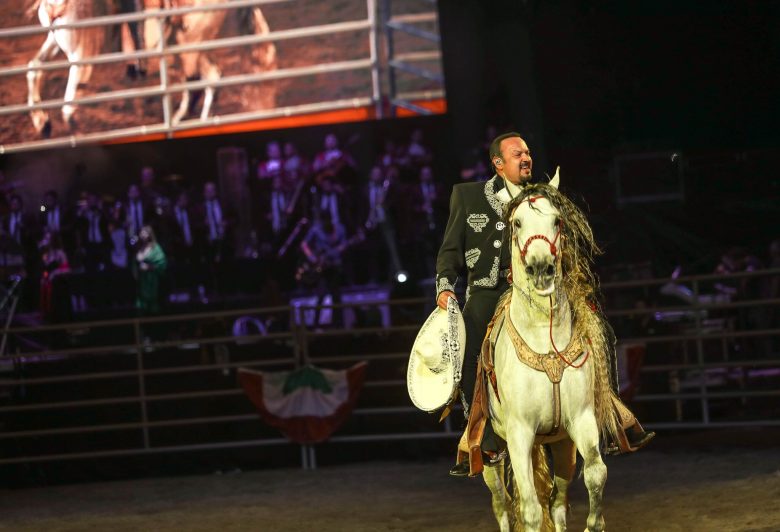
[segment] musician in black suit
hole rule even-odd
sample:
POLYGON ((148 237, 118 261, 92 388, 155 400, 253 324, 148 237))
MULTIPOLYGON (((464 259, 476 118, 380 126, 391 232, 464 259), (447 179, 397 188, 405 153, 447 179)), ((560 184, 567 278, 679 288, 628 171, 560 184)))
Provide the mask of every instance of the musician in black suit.
MULTIPOLYGON (((40 262, 34 232, 34 218, 24 211, 23 199, 17 194, 11 194, 8 200, 9 204, 9 211, 2 219, 2 229, 0 233, 0 269, 7 274, 17 274, 30 279, 37 279, 40 274, 40 262)), ((21 304, 23 308, 28 309, 32 308, 36 301, 38 284, 34 281, 22 284, 21 295, 21 304)))
POLYGON ((95 192, 88 192, 85 205, 80 208, 77 214, 77 229, 80 245, 84 251, 84 263, 85 271, 89 274, 104 270, 108 263, 110 250, 112 246, 108 229, 108 218, 104 210, 101 200, 95 192))
POLYGON ((165 223, 170 254, 169 267, 172 292, 179 293, 191 291, 196 286, 202 286, 204 275, 201 259, 202 238, 198 230, 198 220, 197 215, 190 205, 189 192, 181 191, 176 197, 173 207, 168 214, 165 223))
POLYGON ((12 194, 9 199, 9 212, 2 218, 3 230, 28 257, 29 252, 35 248, 34 235, 34 221, 24 210, 24 206, 22 198, 17 194, 12 194))
MULTIPOLYGON (((507 202, 519 193, 523 185, 531 179, 532 161, 530 150, 518 133, 506 133, 497 137, 490 145, 489 156, 496 173, 488 182, 463 183, 453 186, 450 202, 450 212, 442 244, 438 253, 436 268, 437 305, 446 310, 448 297, 455 297, 455 284, 464 269, 467 273, 466 303, 462 310, 466 329, 466 343, 461 383, 461 389, 467 402, 471 401, 475 385, 477 361, 482 341, 500 295, 510 287, 507 278, 511 262, 509 231, 502 219, 507 202)), ((468 462, 463 462, 451 470, 452 475, 468 474, 468 462)))
POLYGON ((126 226, 128 239, 134 242, 136 240, 141 228, 146 225, 155 225, 153 219, 153 210, 152 206, 144 201, 139 185, 133 183, 128 187, 127 198, 125 205, 126 217, 126 226))
POLYGON ((441 184, 436 180, 431 167, 426 165, 420 169, 417 182, 409 186, 406 205, 407 211, 405 233, 408 237, 409 246, 415 257, 415 276, 420 279, 433 277, 435 271, 435 261, 436 243, 441 237, 443 230, 443 216, 445 195, 442 190, 441 184))
POLYGON ((363 190, 362 214, 365 230, 369 232, 369 237, 365 239, 362 251, 366 258, 369 283, 386 282, 391 279, 402 270, 396 237, 395 224, 393 214, 396 210, 398 197, 395 183, 385 175, 384 169, 377 165, 370 169, 368 186, 363 190))

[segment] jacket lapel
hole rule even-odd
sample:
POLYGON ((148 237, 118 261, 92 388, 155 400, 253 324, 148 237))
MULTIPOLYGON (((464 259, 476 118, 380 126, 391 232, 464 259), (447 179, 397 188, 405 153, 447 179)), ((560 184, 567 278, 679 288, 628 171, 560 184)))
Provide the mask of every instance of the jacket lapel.
POLYGON ((503 214, 503 205, 497 196, 498 192, 504 188, 503 178, 495 174, 491 179, 486 182, 484 188, 484 194, 489 204, 500 218, 503 214))

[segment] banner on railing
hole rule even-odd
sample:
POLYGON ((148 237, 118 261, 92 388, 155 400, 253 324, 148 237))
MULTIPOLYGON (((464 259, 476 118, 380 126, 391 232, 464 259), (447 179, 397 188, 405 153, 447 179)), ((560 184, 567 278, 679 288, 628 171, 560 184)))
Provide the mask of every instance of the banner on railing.
POLYGON ((262 419, 268 424, 277 428, 291 441, 302 444, 311 444, 326 441, 346 420, 351 414, 363 385, 367 363, 361 362, 346 370, 336 371, 307 366, 291 372, 264 372, 242 369, 238 373, 238 379, 245 392, 257 409, 262 419))

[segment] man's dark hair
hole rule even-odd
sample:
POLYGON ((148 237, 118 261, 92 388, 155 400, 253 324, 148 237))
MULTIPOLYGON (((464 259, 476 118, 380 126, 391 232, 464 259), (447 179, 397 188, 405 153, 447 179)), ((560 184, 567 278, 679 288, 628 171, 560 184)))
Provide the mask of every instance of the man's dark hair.
POLYGON ((503 159, 501 155, 500 147, 502 141, 508 138, 518 137, 521 138, 523 137, 517 132, 508 132, 498 136, 491 142, 489 150, 489 156, 491 165, 494 167, 493 161, 496 156, 503 159))

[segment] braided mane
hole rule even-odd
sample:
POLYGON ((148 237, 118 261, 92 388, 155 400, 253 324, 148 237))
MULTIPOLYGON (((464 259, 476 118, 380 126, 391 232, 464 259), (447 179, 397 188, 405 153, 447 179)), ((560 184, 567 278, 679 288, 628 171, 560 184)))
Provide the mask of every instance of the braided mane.
MULTIPOLYGON (((572 308, 574 321, 581 323, 584 332, 592 348, 592 353, 598 362, 594 364, 595 406, 597 421, 603 435, 617 434, 618 426, 611 400, 612 393, 608 371, 609 358, 608 353, 615 349, 614 342, 614 335, 599 304, 599 289, 598 278, 593 272, 594 257, 603 253, 594 238, 591 227, 581 209, 556 188, 547 184, 532 184, 523 188, 521 193, 510 202, 506 210, 505 221, 507 227, 512 229, 511 218, 518 206, 530 196, 543 196, 558 210, 562 222, 561 235, 562 288, 572 308)), ((535 209, 534 205, 530 202, 530 208, 535 209)))

